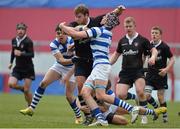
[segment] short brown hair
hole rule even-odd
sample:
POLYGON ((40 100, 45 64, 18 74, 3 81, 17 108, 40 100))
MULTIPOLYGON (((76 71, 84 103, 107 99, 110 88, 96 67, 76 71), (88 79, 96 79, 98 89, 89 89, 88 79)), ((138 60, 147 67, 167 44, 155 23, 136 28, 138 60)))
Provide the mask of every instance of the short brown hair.
POLYGON ((79 4, 79 5, 75 7, 74 12, 75 16, 76 15, 80 13, 84 14, 85 16, 87 14, 89 17, 89 9, 83 4, 79 4))
POLYGON ((132 17, 127 17, 124 19, 124 23, 128 23, 133 22, 133 24, 137 24, 135 23, 135 19, 132 17))
POLYGON ((154 26, 150 29, 153 30, 158 30, 162 36, 162 29, 158 26, 154 26))
POLYGON ((21 29, 19 28, 26 30, 27 29, 27 25, 25 23, 21 22, 22 23, 18 23, 16 26, 16 29, 21 29))

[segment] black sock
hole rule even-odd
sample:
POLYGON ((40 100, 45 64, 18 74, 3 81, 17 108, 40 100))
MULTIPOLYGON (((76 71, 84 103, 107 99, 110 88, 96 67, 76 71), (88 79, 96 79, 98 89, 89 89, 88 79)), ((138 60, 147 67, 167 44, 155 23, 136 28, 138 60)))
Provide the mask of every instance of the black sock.
POLYGON ((152 97, 148 100, 146 101, 150 104, 155 108, 159 107, 158 106, 158 105, 153 97, 151 96, 152 97))
POLYGON ((126 100, 135 99, 136 97, 136 95, 129 92, 128 93, 126 99, 126 100))
MULTIPOLYGON (((81 107, 82 106, 86 106, 86 105, 85 101, 81 95, 78 95, 78 99, 79 99, 81 107)), ((85 116, 90 116, 92 114, 84 112, 83 112, 85 116)))
POLYGON ((160 103, 160 107, 167 107, 167 103, 165 102, 161 104, 160 103))
POLYGON ((24 93, 24 88, 20 90, 20 91, 24 93))
POLYGON ((147 101, 139 101, 139 105, 145 108, 147 108, 147 101))
MULTIPOLYGON (((167 107, 167 103, 165 102, 159 105, 162 107, 167 107)), ((166 117, 167 117, 167 112, 163 113, 163 118, 166 117)))

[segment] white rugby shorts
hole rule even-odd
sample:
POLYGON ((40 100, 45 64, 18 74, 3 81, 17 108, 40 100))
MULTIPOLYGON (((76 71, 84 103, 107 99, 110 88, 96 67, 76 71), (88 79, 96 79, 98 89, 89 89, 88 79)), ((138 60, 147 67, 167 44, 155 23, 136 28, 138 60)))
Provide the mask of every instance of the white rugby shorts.
POLYGON ((97 64, 93 69, 91 73, 87 79, 87 81, 101 80, 108 81, 109 76, 111 69, 111 65, 109 64, 97 64))
MULTIPOLYGON (((53 63, 55 64, 49 68, 59 73, 62 77, 63 79, 65 76, 69 71, 72 67, 67 66, 69 67, 67 67, 60 64, 56 62, 57 63, 53 63)), ((75 80, 74 73, 70 78, 69 82, 70 81, 71 82, 75 82, 75 80)))

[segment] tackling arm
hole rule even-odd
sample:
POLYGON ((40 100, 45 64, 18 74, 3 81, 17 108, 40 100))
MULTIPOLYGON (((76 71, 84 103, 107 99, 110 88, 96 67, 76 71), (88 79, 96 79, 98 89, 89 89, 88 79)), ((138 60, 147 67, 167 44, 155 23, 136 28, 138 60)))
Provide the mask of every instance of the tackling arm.
POLYGON ((60 23, 59 27, 68 35, 74 38, 79 39, 83 38, 87 38, 88 36, 86 32, 87 31, 76 31, 74 28, 66 26, 65 23, 60 23))
POLYGON ((63 65, 65 65, 72 64, 72 60, 70 59, 65 59, 61 53, 59 52, 55 54, 54 55, 54 56, 58 62, 59 62, 63 65))
POLYGON ((121 54, 115 51, 110 58, 110 64, 113 65, 117 60, 121 54))

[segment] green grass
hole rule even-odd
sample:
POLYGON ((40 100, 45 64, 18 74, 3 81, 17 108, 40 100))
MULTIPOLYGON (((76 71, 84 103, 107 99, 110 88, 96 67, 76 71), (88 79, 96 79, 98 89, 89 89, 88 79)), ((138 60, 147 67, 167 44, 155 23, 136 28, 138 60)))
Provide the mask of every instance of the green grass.
MULTIPOLYGON (((81 125, 75 125, 74 122, 74 116, 64 96, 52 96, 44 95, 41 101, 36 109, 34 114, 33 117, 25 116, 19 113, 19 110, 24 108, 26 107, 26 103, 25 102, 22 94, 4 94, 0 93, 0 128, 85 128, 85 126, 81 125)), ((159 120, 153 122, 149 116, 149 123, 146 125, 142 125, 139 119, 134 125, 130 124, 126 126, 121 126, 122 129, 123 128, 175 128, 180 128, 180 115, 179 117, 177 113, 180 111, 180 103, 168 103, 169 122, 165 124, 163 123, 162 122, 162 116, 160 116, 159 120)), ((119 128, 120 126, 118 125, 110 125, 109 128, 119 128)), ((127 118, 131 118, 128 115, 127 118)))

